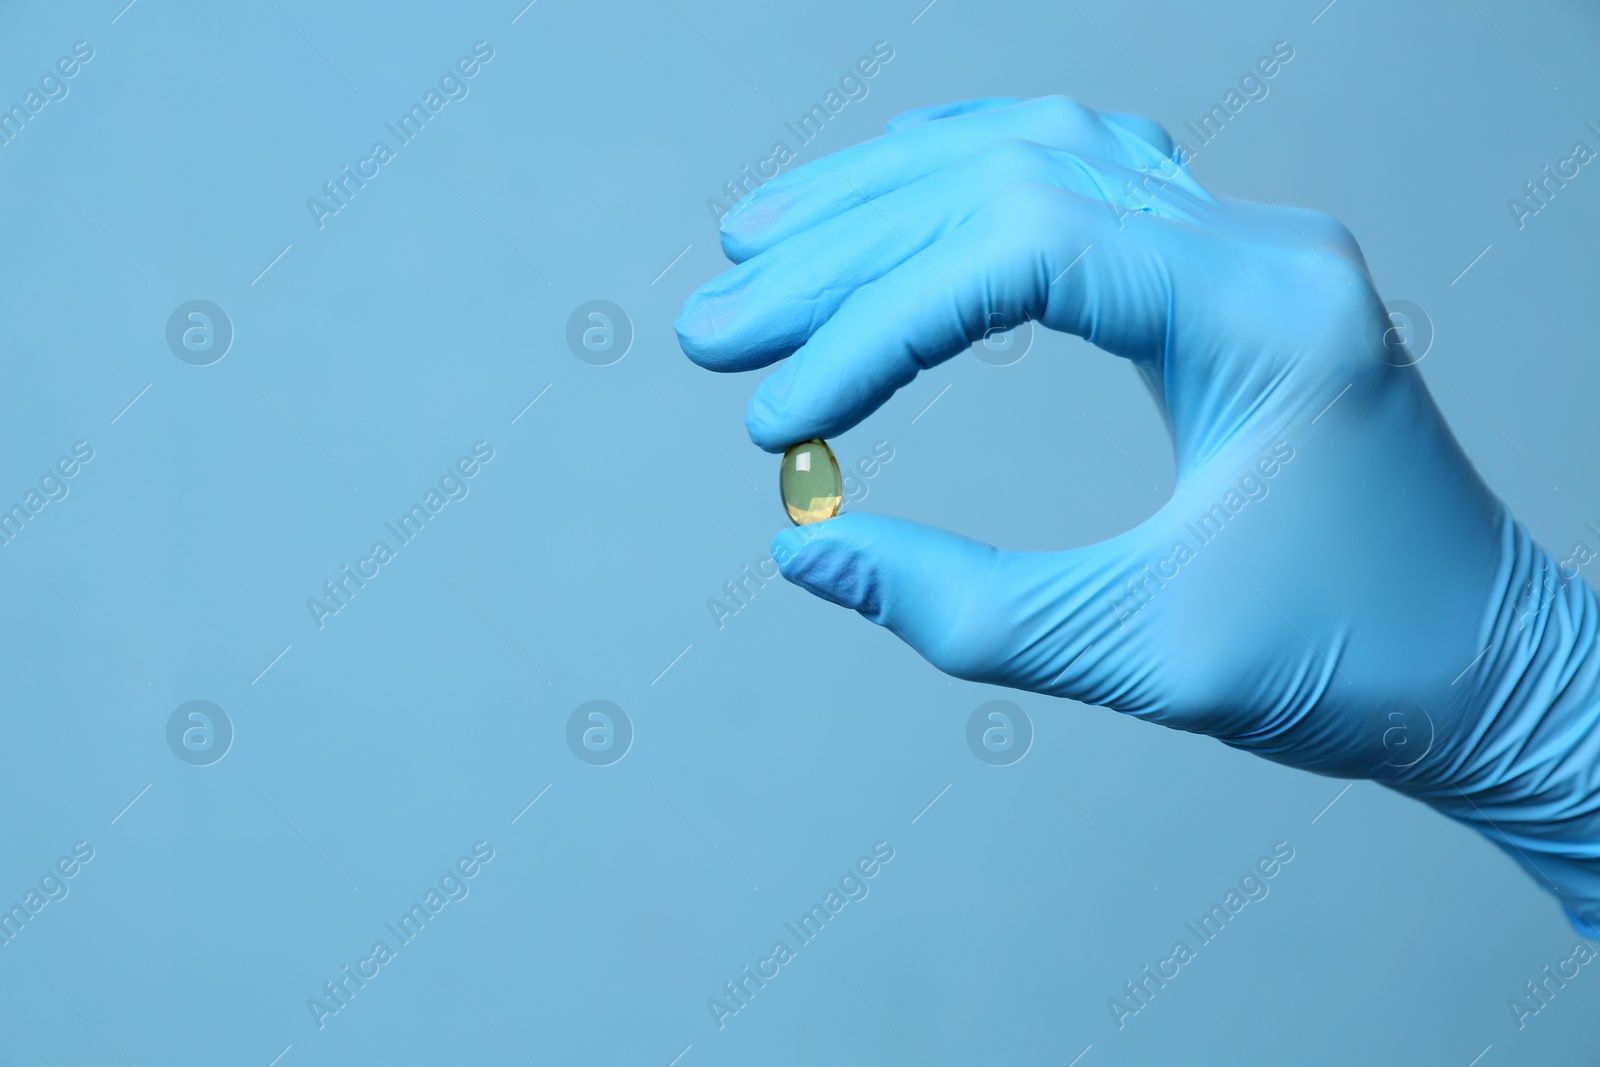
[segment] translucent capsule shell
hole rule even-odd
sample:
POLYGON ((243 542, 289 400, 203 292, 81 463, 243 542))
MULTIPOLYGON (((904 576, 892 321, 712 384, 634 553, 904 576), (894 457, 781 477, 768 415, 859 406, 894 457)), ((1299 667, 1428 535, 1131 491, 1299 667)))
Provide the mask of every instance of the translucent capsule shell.
POLYGON ((820 438, 791 445, 784 454, 780 472, 780 493, 786 511, 793 524, 804 525, 825 520, 837 515, 842 501, 843 487, 840 469, 830 447, 820 438))

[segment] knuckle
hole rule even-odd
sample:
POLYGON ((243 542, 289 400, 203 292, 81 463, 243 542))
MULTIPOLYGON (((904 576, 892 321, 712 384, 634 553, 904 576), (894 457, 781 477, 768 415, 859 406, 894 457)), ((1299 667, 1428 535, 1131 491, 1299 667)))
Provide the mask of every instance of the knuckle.
POLYGON ((1161 123, 1152 117, 1140 114, 1109 112, 1101 115, 1101 119, 1107 126, 1120 128, 1150 145, 1165 155, 1173 151, 1175 143, 1169 130, 1161 123))
POLYGON ((984 165, 1002 178, 1017 181, 1031 181, 1044 180, 1050 170, 1049 150, 1037 142, 1021 138, 1008 138, 995 143, 985 152, 984 165))
POLYGON ((1171 156, 1175 148, 1175 140, 1168 129, 1161 123, 1149 119, 1149 129, 1143 136, 1146 141, 1164 157, 1171 156))
POLYGON ((1388 324, 1382 303, 1363 272, 1334 252, 1311 248, 1300 242, 1301 248, 1286 252, 1282 258, 1282 281, 1294 295, 1294 304, 1301 309, 1301 329, 1322 340, 1316 349, 1340 353, 1340 358, 1354 358, 1358 363, 1383 362, 1382 331, 1388 324))
POLYGON ((1352 232, 1338 219, 1323 211, 1311 209, 1297 209, 1301 225, 1314 243, 1348 256, 1353 252, 1359 256, 1359 246, 1352 232))
POLYGON ((1074 99, 1063 95, 1052 95, 1037 99, 1031 104, 1048 130, 1058 133, 1078 133, 1098 123, 1100 119, 1094 110, 1074 99))

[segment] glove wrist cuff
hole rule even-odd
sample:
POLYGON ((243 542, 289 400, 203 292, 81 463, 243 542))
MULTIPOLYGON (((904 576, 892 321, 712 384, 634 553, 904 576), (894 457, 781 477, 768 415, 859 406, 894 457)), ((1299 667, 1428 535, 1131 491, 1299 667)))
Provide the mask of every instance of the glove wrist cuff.
POLYGON ((1531 540, 1520 524, 1507 521, 1506 592, 1491 621, 1491 640, 1480 665, 1469 673, 1478 713, 1473 735, 1447 785, 1427 799, 1449 815, 1476 828, 1507 851, 1543 887, 1558 897, 1581 934, 1600 937, 1600 607, 1579 570, 1595 554, 1587 552, 1559 561, 1531 540))

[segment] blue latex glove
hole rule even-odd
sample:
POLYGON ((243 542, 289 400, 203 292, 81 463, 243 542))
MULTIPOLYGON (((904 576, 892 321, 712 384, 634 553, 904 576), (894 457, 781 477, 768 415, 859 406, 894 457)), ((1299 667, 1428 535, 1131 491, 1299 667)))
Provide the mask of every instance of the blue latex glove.
POLYGON ((735 372, 784 361, 756 390, 746 414, 751 439, 769 451, 854 427, 921 371, 964 351, 995 322, 1033 321, 1080 336, 1135 363, 1164 413, 1174 444, 1178 482, 1170 501, 1139 527, 1102 543, 1051 553, 1006 552, 938 529, 872 514, 849 514, 774 540, 784 577, 889 628, 937 667, 955 676, 1102 705, 1325 775, 1376 779, 1486 833, 1561 899, 1583 933, 1600 930, 1600 668, 1595 597, 1576 572, 1535 544, 1473 470, 1395 336, 1355 240, 1339 222, 1318 212, 1226 199, 1197 184, 1157 123, 1049 99, 980 101, 913 112, 892 122, 887 135, 778 176, 722 221, 723 248, 738 265, 690 297, 676 325, 684 351, 702 367, 735 372))

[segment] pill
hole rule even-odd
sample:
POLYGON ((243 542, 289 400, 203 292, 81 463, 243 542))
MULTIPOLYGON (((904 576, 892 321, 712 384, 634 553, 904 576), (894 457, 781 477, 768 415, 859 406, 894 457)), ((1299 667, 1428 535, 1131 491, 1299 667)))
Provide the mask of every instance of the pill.
POLYGON ((791 445, 784 454, 780 471, 780 494, 786 511, 793 524, 806 525, 830 518, 838 513, 842 500, 842 478, 838 464, 829 446, 820 438, 791 445))

